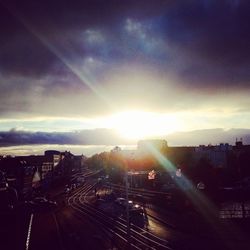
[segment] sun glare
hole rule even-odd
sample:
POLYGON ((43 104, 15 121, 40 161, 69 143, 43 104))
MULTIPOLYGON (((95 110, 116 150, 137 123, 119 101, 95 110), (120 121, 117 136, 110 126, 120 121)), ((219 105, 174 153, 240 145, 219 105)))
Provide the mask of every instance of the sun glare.
POLYGON ((159 136, 168 134, 173 132, 180 128, 180 124, 174 115, 164 114, 159 114, 147 112, 139 111, 128 111, 126 112, 118 113, 108 118, 108 122, 110 127, 112 127, 117 130, 120 134, 122 136, 129 139, 141 139, 150 137, 155 136, 159 136))

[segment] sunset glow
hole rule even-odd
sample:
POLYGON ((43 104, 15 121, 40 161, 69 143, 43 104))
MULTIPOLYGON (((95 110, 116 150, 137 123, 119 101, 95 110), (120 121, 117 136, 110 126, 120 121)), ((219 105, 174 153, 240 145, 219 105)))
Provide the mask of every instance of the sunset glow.
POLYGON ((155 136, 162 136, 176 131, 181 129, 180 123, 174 115, 145 112, 143 111, 127 111, 125 112, 117 113, 105 119, 106 126, 113 128, 117 130, 121 136, 130 139, 141 139, 150 137, 155 136))

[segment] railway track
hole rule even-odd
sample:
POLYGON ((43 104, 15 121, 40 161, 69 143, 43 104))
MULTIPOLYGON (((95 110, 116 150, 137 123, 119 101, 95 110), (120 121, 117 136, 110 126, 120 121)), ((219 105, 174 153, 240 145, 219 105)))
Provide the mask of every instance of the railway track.
MULTIPOLYGON (((137 189, 133 188, 129 188, 128 192, 130 196, 135 196, 139 197, 143 196, 145 198, 146 197, 150 199, 155 198, 156 194, 157 195, 162 197, 162 199, 166 199, 170 200, 172 197, 172 195, 170 193, 160 192, 148 190, 137 189)), ((185 230, 180 230, 177 225, 167 222, 164 220, 155 215, 152 215, 151 212, 147 211, 147 216, 152 218, 162 224, 166 226, 175 230, 182 231, 187 231, 185 230)), ((123 193, 124 196, 125 191, 125 187, 119 185, 113 184, 110 186, 106 185, 103 186, 108 189, 111 187, 112 187, 113 190, 116 190, 123 193)), ((151 209, 150 204, 147 204, 147 207, 151 209)), ((138 202, 141 203, 143 202, 138 202)))
POLYGON ((130 248, 137 249, 166 249, 170 250, 172 249, 169 242, 154 235, 146 230, 131 224, 130 231, 130 236, 128 240, 127 231, 127 223, 125 219, 113 217, 96 208, 88 202, 87 198, 92 191, 96 184, 91 184, 89 183, 80 188, 73 193, 71 195, 68 199, 68 204, 77 212, 78 216, 83 216, 87 217, 97 224, 103 227, 109 236, 119 244, 123 249, 129 246, 130 244, 130 248))
MULTIPOLYGON (((170 199, 172 198, 172 194, 169 192, 163 192, 151 190, 141 189, 135 188, 131 188, 131 187, 128 190, 130 195, 131 194, 141 194, 141 195, 149 197, 149 198, 157 196, 166 197, 164 198, 170 199)), ((111 187, 116 190, 124 191, 125 189, 125 187, 121 185, 110 183, 108 184, 103 185, 107 187, 107 188, 111 188, 111 187)))

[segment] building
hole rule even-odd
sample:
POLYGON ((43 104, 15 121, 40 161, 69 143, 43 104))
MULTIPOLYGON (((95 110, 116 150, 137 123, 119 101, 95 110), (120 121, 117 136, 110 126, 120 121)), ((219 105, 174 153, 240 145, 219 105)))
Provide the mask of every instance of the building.
POLYGON ((23 162, 24 163, 23 168, 24 168, 23 185, 23 193, 26 194, 32 191, 32 181, 35 173, 37 170, 41 177, 41 184, 48 186, 53 180, 53 174, 55 171, 59 166, 60 160, 61 162, 60 152, 56 151, 50 152, 46 151, 44 155, 19 156, 15 158, 23 162), (52 153, 57 153, 55 154, 52 153))
POLYGON ((228 164, 228 153, 232 151, 233 150, 233 146, 232 146, 227 143, 223 144, 223 143, 218 144, 220 145, 214 145, 216 146, 209 145, 207 146, 201 145, 195 148, 195 157, 196 161, 197 161, 202 158, 206 158, 209 160, 213 167, 218 168, 227 168, 228 164))
POLYGON ((165 140, 160 140, 154 139, 156 140, 140 140, 137 145, 137 150, 141 153, 152 153, 152 150, 156 150, 161 152, 165 151, 168 147, 167 141, 165 140))
POLYGON ((15 157, 3 157, 0 161, 0 171, 4 172, 5 174, 6 180, 8 184, 8 186, 15 189, 20 195, 23 189, 23 184, 24 170, 25 162, 15 157))
POLYGON ((87 160, 87 157, 83 155, 77 155, 79 156, 74 156, 73 159, 73 169, 78 170, 82 170, 80 169, 84 168, 86 160, 87 160))

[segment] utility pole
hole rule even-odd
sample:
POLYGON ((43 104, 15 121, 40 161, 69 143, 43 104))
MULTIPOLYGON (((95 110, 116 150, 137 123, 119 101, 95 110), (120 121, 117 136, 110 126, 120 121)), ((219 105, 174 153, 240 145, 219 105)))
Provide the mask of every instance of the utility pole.
POLYGON ((242 216, 244 220, 246 216, 245 203, 245 193, 243 183, 243 177, 242 168, 241 170, 242 166, 239 164, 241 164, 240 159, 240 152, 238 152, 237 155, 237 165, 239 173, 240 181, 240 194, 241 202, 242 216))
POLYGON ((125 182, 126 198, 126 211, 127 227, 127 237, 128 249, 130 249, 130 224, 129 211, 129 207, 128 192, 128 169, 126 169, 125 176, 125 182))

